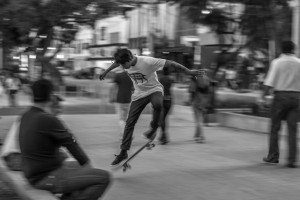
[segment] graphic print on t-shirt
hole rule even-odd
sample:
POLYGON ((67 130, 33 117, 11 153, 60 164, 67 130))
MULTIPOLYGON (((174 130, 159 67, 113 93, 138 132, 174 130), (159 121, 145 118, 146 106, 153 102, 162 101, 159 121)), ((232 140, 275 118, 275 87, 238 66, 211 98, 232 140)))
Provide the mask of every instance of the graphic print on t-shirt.
POLYGON ((147 76, 141 73, 128 73, 129 76, 134 80, 135 84, 140 85, 138 84, 143 84, 148 82, 148 79, 145 77, 147 76))
POLYGON ((159 92, 163 93, 163 87, 159 81, 157 75, 156 71, 164 67, 166 60, 164 59, 160 59, 151 57, 141 56, 137 56, 137 60, 136 64, 127 69, 124 69, 127 73, 130 78, 131 79, 135 89, 133 94, 132 95, 132 101, 135 101, 142 98, 147 96, 155 92, 159 92))

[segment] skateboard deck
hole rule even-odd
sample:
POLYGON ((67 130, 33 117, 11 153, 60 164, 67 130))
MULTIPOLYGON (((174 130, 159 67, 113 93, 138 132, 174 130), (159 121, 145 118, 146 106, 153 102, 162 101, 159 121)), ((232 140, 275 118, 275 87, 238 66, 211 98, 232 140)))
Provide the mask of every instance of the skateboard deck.
POLYGON ((127 169, 131 169, 131 165, 129 163, 132 159, 138 155, 143 149, 147 148, 149 150, 153 150, 151 149, 155 147, 155 145, 153 141, 148 141, 133 154, 128 158, 127 159, 124 163, 116 168, 116 170, 122 168, 124 173, 125 172, 126 172, 127 169))

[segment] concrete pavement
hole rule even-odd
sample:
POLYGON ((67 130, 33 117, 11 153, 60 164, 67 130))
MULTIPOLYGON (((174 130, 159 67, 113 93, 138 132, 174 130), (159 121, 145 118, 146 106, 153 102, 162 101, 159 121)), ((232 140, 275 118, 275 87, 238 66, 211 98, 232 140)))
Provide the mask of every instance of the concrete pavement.
MULTIPOLYGON (((133 199, 154 200, 200 200, 230 200, 235 199, 280 200, 285 199, 294 200, 299 199, 300 169, 288 169, 283 166, 285 162, 285 144, 283 139, 281 146, 282 150, 280 165, 274 166, 262 165, 261 160, 267 149, 267 135, 216 127, 208 127, 204 129, 207 140, 206 144, 197 144, 192 141, 194 129, 194 123, 188 118, 184 119, 174 113, 170 118, 170 135, 171 143, 165 146, 158 145, 151 151, 144 151, 132 161, 132 169, 124 173, 122 171, 112 172, 115 181, 104 199, 109 200, 129 200, 133 199)), ((110 170, 109 164, 119 150, 119 130, 116 124, 117 119, 115 115, 85 115, 84 121, 81 116, 63 116, 68 125, 72 129, 83 146, 92 158, 94 166, 105 169, 110 170)), ((147 129, 150 115, 143 115, 137 124, 131 153, 143 144, 140 134, 147 129)))
MULTIPOLYGON (((164 146, 158 145, 151 151, 145 150, 131 162, 132 168, 125 173, 121 171, 112 172, 114 182, 103 199, 108 200, 130 200, 134 199, 153 200, 267 200, 280 200, 284 199, 293 200, 299 200, 300 174, 300 169, 289 169, 284 167, 286 156, 286 143, 283 137, 281 143, 281 157, 279 165, 271 166, 262 164, 261 160, 267 151, 267 135, 219 127, 205 127, 204 130, 207 140, 206 144, 197 144, 192 140, 194 129, 192 113, 189 107, 181 106, 175 106, 169 120, 170 143, 164 146)), ((61 117, 69 128, 73 131, 83 147, 89 154, 95 167, 110 170, 110 164, 119 150, 120 140, 120 130, 117 124, 118 120, 115 114, 88 114, 84 115, 62 115, 61 117)), ((148 127, 151 115, 142 115, 136 126, 134 134, 135 138, 133 142, 131 154, 145 142, 140 136, 148 127)), ((9 125, 17 116, 3 116, 0 122, 2 128, 9 125)))
MULTIPOLYGON (((217 127, 205 127, 204 131, 208 142, 204 144, 197 144, 192 141, 194 129, 194 124, 191 117, 183 117, 190 112, 186 109, 184 113, 173 112, 169 121, 170 144, 164 146, 158 145, 151 151, 145 150, 131 162, 132 169, 124 173, 122 171, 112 172, 113 178, 113 184, 105 196, 105 200, 130 200, 134 199, 153 200, 227 200, 253 200, 280 200, 284 199, 293 200, 299 200, 300 169, 289 169, 284 167, 285 157, 285 144, 283 139, 281 146, 282 150, 280 164, 275 166, 269 166, 261 163, 261 159, 267 150, 267 135, 217 127)), ((119 135, 120 131, 117 125, 117 115, 65 115, 61 116, 77 137, 83 147, 89 154, 95 167, 110 170, 110 164, 114 158, 114 154, 119 153, 119 135)), ((142 115, 137 124, 131 153, 142 145, 144 141, 139 134, 147 129, 150 119, 150 115, 142 115)), ((6 119, 13 118, 15 116, 6 116, 6 119)))

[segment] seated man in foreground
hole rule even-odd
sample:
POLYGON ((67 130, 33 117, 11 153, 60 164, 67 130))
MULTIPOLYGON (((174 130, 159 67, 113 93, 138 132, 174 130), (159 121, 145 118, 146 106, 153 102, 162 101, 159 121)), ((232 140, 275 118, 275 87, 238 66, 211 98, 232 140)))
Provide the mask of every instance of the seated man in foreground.
POLYGON ((22 169, 30 184, 39 189, 47 190, 55 194, 63 194, 61 199, 70 199, 74 200, 79 199, 95 200, 102 196, 108 187, 110 180, 110 176, 108 172, 100 169, 96 169, 91 167, 90 159, 79 145, 75 138, 59 119, 55 116, 49 113, 49 106, 51 102, 53 87, 50 81, 43 79, 35 82, 32 87, 33 100, 34 104, 22 115, 20 125, 19 138, 22 160, 22 169), (65 147, 69 152, 78 162, 70 164, 64 161, 66 157, 61 154, 59 147, 65 147))

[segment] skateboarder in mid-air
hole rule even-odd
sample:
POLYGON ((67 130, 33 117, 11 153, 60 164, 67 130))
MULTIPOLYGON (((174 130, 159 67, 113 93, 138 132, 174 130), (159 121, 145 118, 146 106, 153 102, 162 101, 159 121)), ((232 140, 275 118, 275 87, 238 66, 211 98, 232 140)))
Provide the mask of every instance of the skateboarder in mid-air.
POLYGON ((135 88, 133 95, 128 117, 126 123, 123 136, 120 153, 111 164, 114 167, 121 165, 128 157, 127 151, 130 149, 134 127, 141 113, 148 103, 151 103, 153 107, 153 113, 152 120, 150 124, 150 129, 143 134, 144 137, 149 140, 154 140, 159 123, 161 113, 163 98, 163 86, 158 80, 156 71, 165 67, 176 68, 183 70, 186 74, 194 76, 201 75, 197 70, 190 70, 182 65, 173 61, 150 57, 133 55, 130 50, 123 48, 117 50, 114 55, 115 62, 99 76, 100 81, 104 79, 107 73, 117 67, 121 66, 131 79, 135 88))

